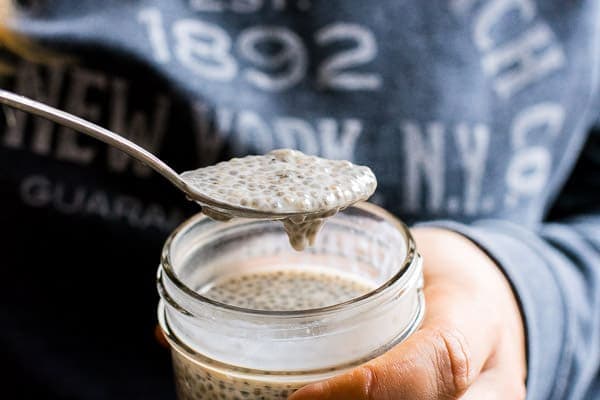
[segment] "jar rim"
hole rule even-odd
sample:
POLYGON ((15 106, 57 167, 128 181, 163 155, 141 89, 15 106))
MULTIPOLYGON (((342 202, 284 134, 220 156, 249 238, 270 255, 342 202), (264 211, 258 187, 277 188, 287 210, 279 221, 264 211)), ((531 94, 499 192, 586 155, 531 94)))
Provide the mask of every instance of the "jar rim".
POLYGON ((232 305, 214 300, 203 295, 192 289, 179 279, 172 265, 171 258, 171 248, 175 240, 188 229, 201 221, 209 218, 203 214, 198 214, 186 220, 175 229, 167 239, 163 247, 161 257, 161 269, 176 288, 194 300, 207 304, 221 310, 253 316, 291 318, 289 317, 309 317, 344 310, 349 307, 361 304, 377 296, 396 283, 409 273, 410 267, 418 256, 414 240, 407 226, 392 214, 380 207, 371 203, 359 202, 349 207, 373 214, 385 220, 395 227, 402 234, 406 246, 405 259, 397 272, 382 284, 370 291, 358 297, 336 304, 324 307, 301 310, 292 310, 280 311, 251 309, 232 305))
POLYGON ((425 300, 422 291, 417 293, 417 298, 418 306, 415 310, 410 321, 392 341, 368 354, 340 365, 336 365, 335 368, 329 367, 303 370, 283 371, 278 371, 241 367, 214 359, 207 356, 189 346, 176 335, 170 328, 165 310, 165 303, 161 300, 158 307, 158 320, 163 333, 167 341, 172 347, 176 351, 181 355, 188 358, 193 362, 208 365, 217 370, 233 372, 237 374, 255 377, 261 375, 268 375, 274 377, 293 377, 297 378, 309 376, 321 376, 316 380, 322 380, 328 378, 331 372, 339 372, 344 370, 348 370, 375 358, 402 342, 419 328, 424 318, 425 312, 425 300))

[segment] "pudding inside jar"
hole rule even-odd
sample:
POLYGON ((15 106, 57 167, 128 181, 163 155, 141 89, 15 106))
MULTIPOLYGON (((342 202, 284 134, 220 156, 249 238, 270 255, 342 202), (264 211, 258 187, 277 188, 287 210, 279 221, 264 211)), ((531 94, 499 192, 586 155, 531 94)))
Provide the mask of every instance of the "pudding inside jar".
POLYGON ((344 372, 381 354, 404 339, 418 328, 424 313, 421 263, 408 230, 390 214, 373 205, 359 204, 328 219, 315 246, 300 253, 290 248, 284 227, 278 222, 237 219, 220 224, 201 216, 193 218, 178 228, 166 243, 158 276, 159 291, 162 298, 159 308, 159 319, 164 333, 171 345, 179 399, 284 399, 300 387, 344 372))
POLYGON ((200 290, 201 294, 212 300, 238 307, 255 310, 274 311, 291 311, 308 310, 327 307, 348 301, 366 294, 376 288, 372 283, 359 281, 354 276, 345 276, 340 273, 333 273, 327 268, 321 268, 317 266, 302 266, 298 268, 289 265, 277 266, 275 261, 263 260, 266 265, 271 264, 275 265, 265 268, 259 268, 249 273, 240 272, 224 277, 200 290))

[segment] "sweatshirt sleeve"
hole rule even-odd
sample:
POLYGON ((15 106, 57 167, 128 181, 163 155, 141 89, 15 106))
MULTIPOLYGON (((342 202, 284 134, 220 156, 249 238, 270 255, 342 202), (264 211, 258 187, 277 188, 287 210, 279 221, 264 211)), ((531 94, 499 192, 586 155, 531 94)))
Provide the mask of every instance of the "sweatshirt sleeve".
POLYGON ((504 221, 484 220, 468 225, 442 221, 429 224, 449 229, 462 234, 474 241, 496 261, 510 281, 518 297, 525 320, 528 354, 528 400, 568 399, 597 399, 600 394, 599 380, 600 368, 600 212, 555 223, 547 223, 534 232, 504 221))

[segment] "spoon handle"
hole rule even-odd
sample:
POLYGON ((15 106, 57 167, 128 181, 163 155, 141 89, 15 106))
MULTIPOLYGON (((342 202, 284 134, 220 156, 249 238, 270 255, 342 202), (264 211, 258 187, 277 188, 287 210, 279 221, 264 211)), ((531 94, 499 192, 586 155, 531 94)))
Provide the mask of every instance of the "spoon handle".
POLYGON ((28 112, 47 119, 90 136, 122 151, 153 169, 167 179, 184 192, 188 192, 188 186, 181 178, 179 174, 158 158, 151 153, 136 144, 113 132, 76 116, 20 95, 0 89, 0 104, 4 104, 13 108, 28 112))

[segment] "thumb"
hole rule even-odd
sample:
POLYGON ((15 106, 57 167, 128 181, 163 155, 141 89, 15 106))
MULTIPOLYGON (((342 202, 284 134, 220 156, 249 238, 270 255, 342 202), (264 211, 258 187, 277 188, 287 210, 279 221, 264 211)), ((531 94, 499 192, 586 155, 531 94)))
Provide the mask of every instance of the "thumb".
POLYGON ((343 375, 301 389, 291 396, 289 400, 351 400, 395 400, 401 398, 426 400, 444 398, 458 398, 468 389, 476 374, 471 371, 470 366, 471 361, 464 338, 457 331, 429 328, 425 328, 417 332, 403 343, 382 356, 343 375))
POLYGON ((381 356, 349 372, 322 382, 304 387, 291 396, 289 400, 387 400, 408 399, 431 400, 458 398, 469 389, 497 347, 506 313, 520 321, 520 316, 509 285, 493 261, 471 242, 458 235, 436 232, 420 232, 417 240, 425 254, 425 293, 427 312, 422 328, 407 339, 381 356), (441 251, 448 248, 453 251, 441 251))

